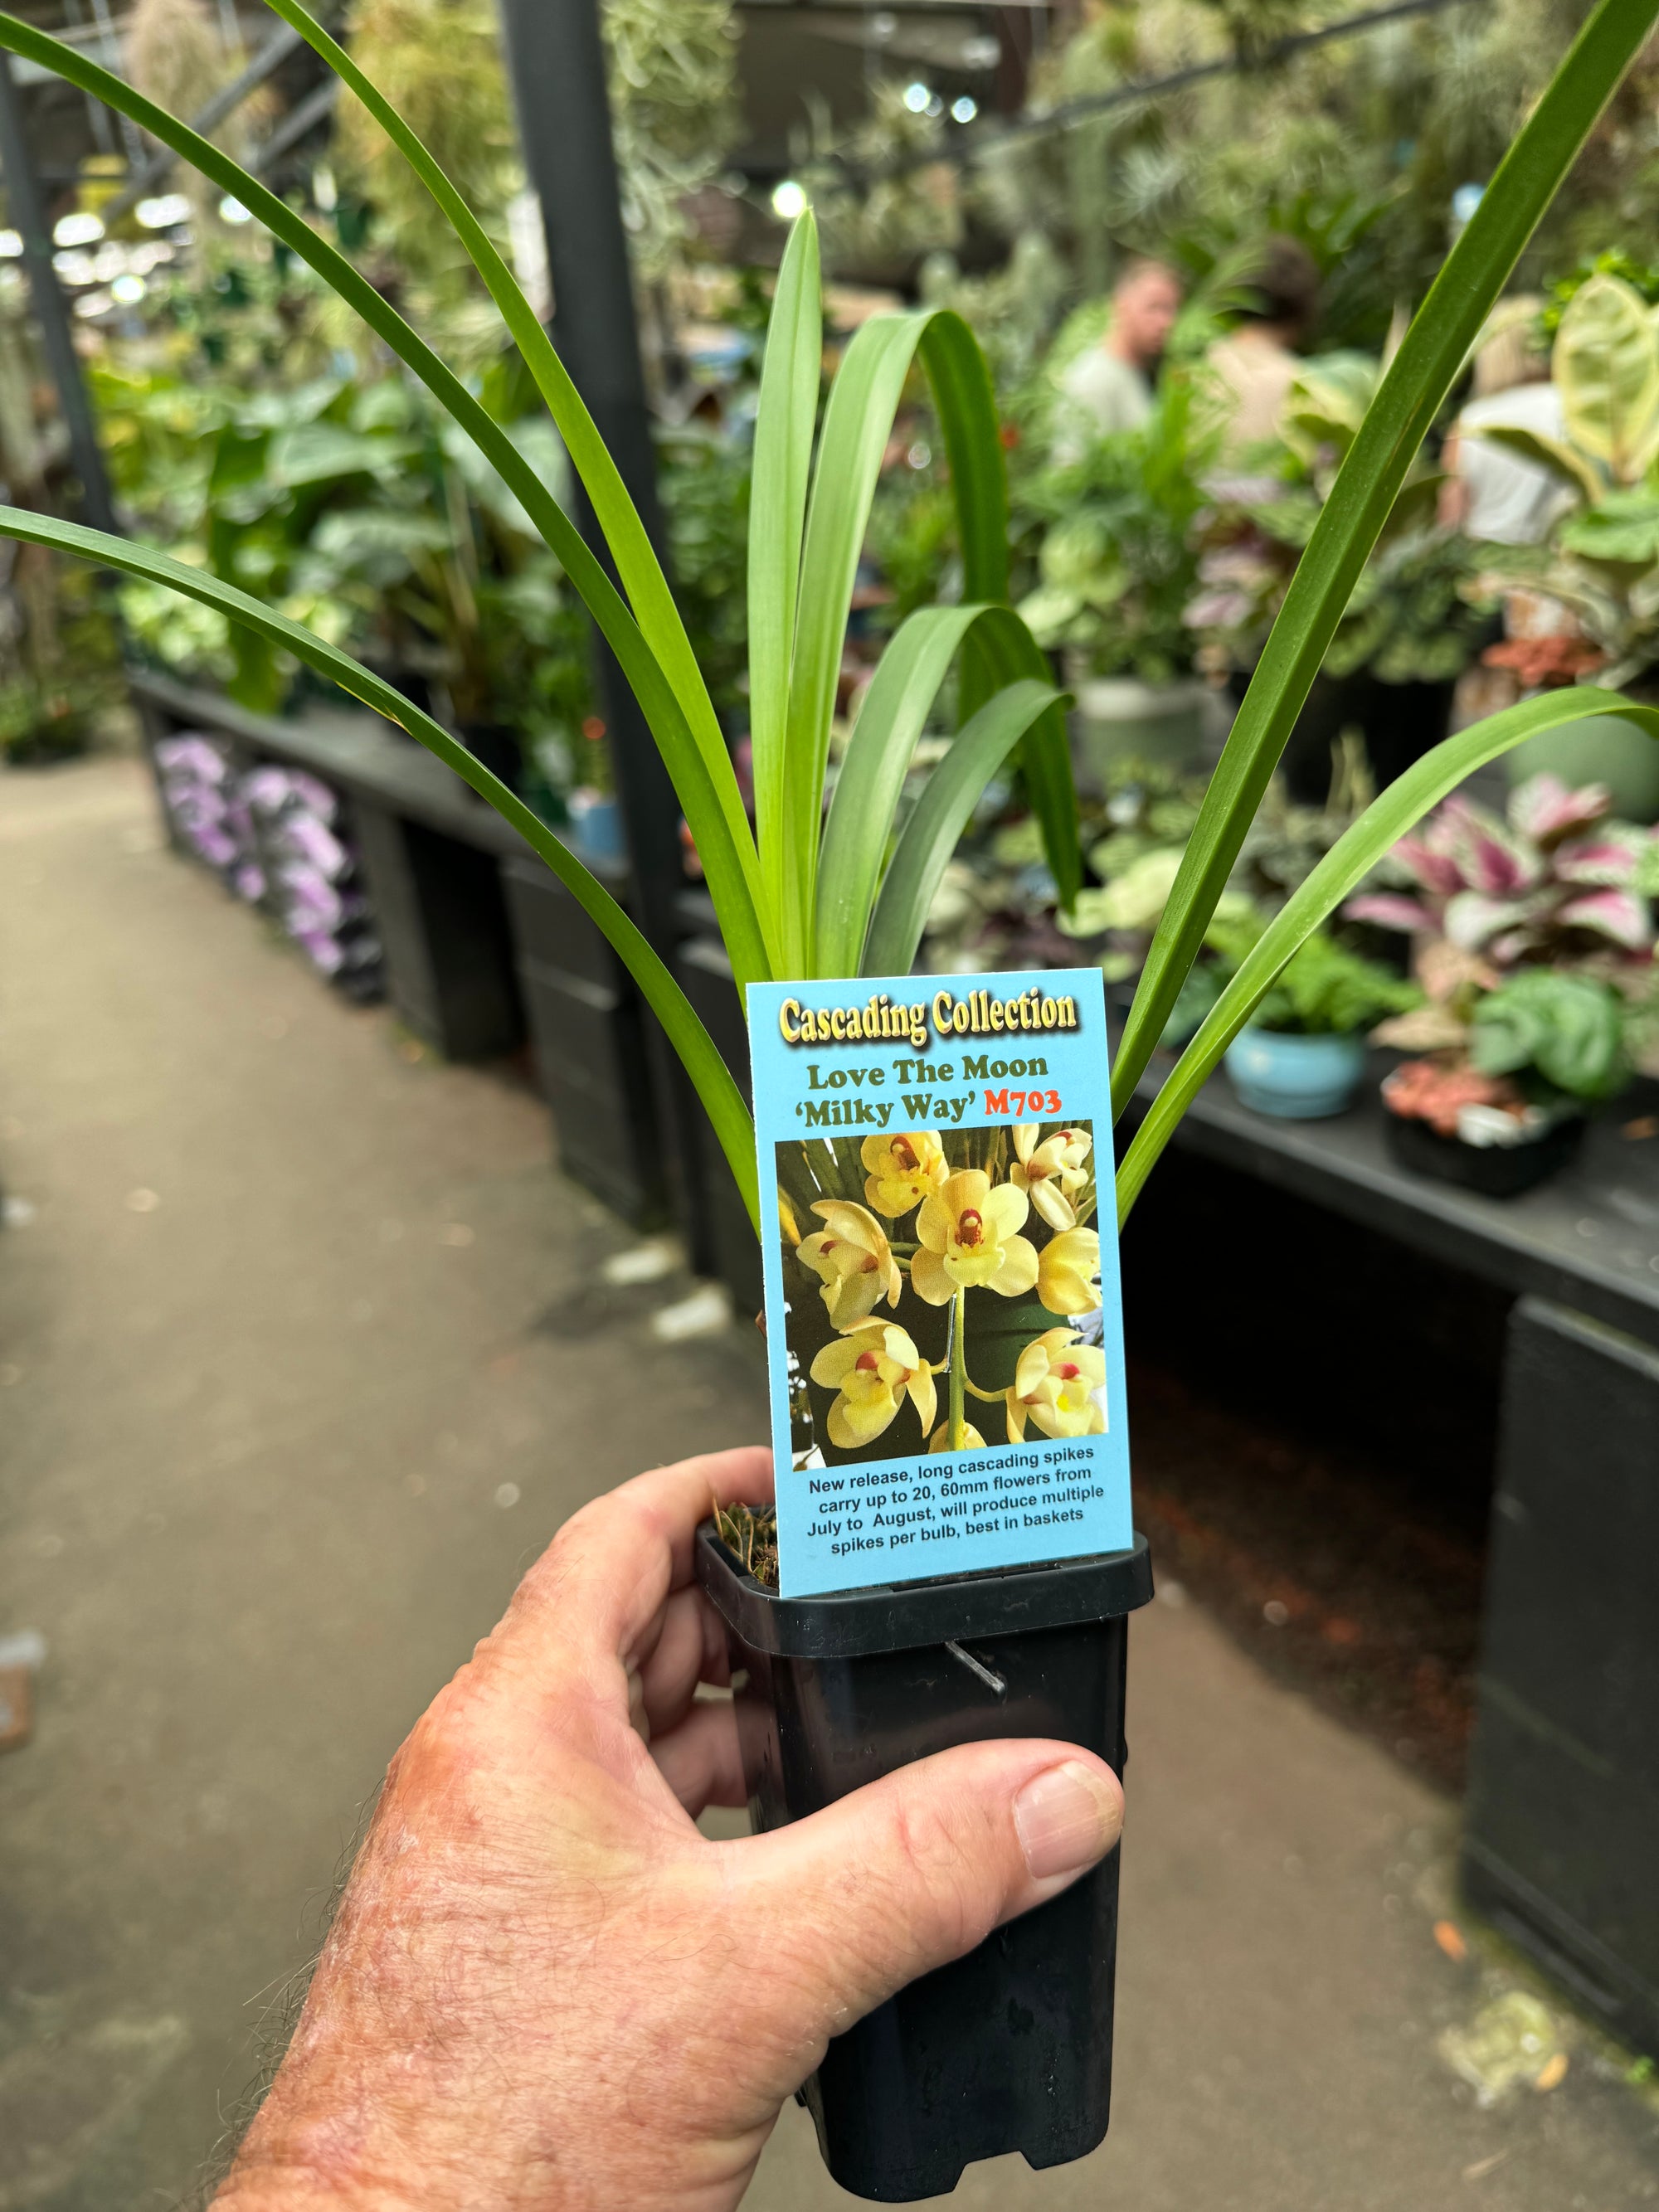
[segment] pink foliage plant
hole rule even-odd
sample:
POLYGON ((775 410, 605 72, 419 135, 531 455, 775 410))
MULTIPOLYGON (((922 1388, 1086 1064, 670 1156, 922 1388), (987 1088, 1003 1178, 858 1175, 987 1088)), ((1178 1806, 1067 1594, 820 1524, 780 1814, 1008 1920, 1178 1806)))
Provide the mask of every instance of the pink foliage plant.
POLYGON ((1418 834, 1399 841, 1380 872, 1384 884, 1352 897, 1344 910, 1347 917, 1447 944, 1501 970, 1532 964, 1647 967, 1653 959, 1656 933, 1651 894, 1659 890, 1659 832, 1610 818, 1607 789, 1595 783, 1573 790, 1552 774, 1540 774, 1516 788, 1510 799, 1507 821, 1459 795, 1446 800, 1418 834))

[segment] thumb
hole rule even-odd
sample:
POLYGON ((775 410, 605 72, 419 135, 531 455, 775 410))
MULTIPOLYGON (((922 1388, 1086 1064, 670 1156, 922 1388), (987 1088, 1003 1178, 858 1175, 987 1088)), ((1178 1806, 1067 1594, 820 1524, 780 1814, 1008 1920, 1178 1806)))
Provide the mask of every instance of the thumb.
POLYGON ((996 1927, 1056 1894, 1098 1863, 1120 1839, 1123 1798, 1117 1778, 1102 1759, 1071 1743, 1016 1739, 963 1745, 904 1767, 807 1818, 739 1845, 744 1915, 765 1928, 764 1954, 789 1964, 788 1982, 817 2009, 813 2027, 824 2035, 840 2032, 917 1977, 965 1954, 996 1927))

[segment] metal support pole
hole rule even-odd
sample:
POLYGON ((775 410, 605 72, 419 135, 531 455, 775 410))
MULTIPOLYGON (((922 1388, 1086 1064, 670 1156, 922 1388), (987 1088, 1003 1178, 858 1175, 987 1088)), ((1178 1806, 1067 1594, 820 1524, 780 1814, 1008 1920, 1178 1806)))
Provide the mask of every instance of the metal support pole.
POLYGON ((52 264, 52 242, 38 186, 28 157, 21 106, 8 55, 0 54, 0 169, 3 174, 9 222, 20 234, 35 315, 68 430, 71 463, 81 488, 83 520, 92 526, 112 534, 118 530, 92 409, 73 341, 70 314, 52 264))
MULTIPOLYGON (((553 331, 560 351, 659 552, 664 544, 656 471, 611 129, 603 45, 596 0, 500 0, 504 42, 526 172, 540 199, 554 303, 553 331)), ((631 861, 635 919, 655 951, 672 968, 683 930, 676 903, 685 883, 679 848, 679 804, 647 721, 613 656, 596 636, 596 663, 631 861)), ((697 1150, 696 1097, 665 1043, 659 1056, 672 1171, 695 1264, 702 1272, 712 1268, 712 1236, 704 1174, 697 1150)), ((584 497, 576 507, 582 533, 615 579, 615 568, 584 497)))

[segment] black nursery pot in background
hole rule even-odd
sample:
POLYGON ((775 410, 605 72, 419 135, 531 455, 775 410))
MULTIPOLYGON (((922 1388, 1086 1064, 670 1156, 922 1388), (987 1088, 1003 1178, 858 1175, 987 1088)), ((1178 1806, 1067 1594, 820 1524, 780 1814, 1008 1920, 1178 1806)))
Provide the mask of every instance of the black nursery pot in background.
MULTIPOLYGON (((750 1817, 761 1831, 805 1816, 905 1765, 958 1744, 1000 1738, 1045 1737, 1079 1743, 1122 1772, 1127 1615, 1152 1595, 1151 1562, 1144 1538, 1129 1552, 995 1573, 786 1600, 747 1576, 708 1523, 698 1534, 697 1577, 726 1623, 750 1817)), ((1018 2150, 1036 2169, 1080 2158, 1105 2136, 1109 2107, 1119 1858, 1117 1850, 1065 1893, 995 1932, 966 1957, 919 1980, 833 2041, 803 2092, 829 2171, 842 2187, 866 2198, 899 2203, 951 2191, 966 2164, 1018 2150)))
POLYGON ((1515 1146, 1478 1147, 1438 1133, 1420 1119, 1388 1113, 1385 1116, 1388 1148, 1397 1163, 1413 1171, 1492 1198, 1506 1198, 1522 1194, 1570 1163, 1580 1147, 1586 1125, 1584 1116, 1576 1114, 1556 1122, 1540 1138, 1515 1146))

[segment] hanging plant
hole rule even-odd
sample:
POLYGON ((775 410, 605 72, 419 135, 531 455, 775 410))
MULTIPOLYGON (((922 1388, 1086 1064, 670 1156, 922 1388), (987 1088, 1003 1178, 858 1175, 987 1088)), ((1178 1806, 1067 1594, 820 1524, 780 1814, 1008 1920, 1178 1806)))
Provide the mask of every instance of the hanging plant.
MULTIPOLYGON (((736 29, 728 0, 607 0, 600 13, 607 53, 618 178, 638 275, 648 283, 663 276, 688 234, 680 203, 717 173, 737 134, 736 29)), ((349 42, 356 63, 455 185, 499 254, 509 255, 510 209, 526 186, 494 0, 355 0, 349 42)), ((342 179, 378 210, 378 240, 409 280, 416 320, 441 333, 452 351, 482 358, 500 337, 500 319, 481 292, 473 260, 451 226, 432 221, 429 195, 383 121, 359 100, 340 102, 336 137, 342 179)))

